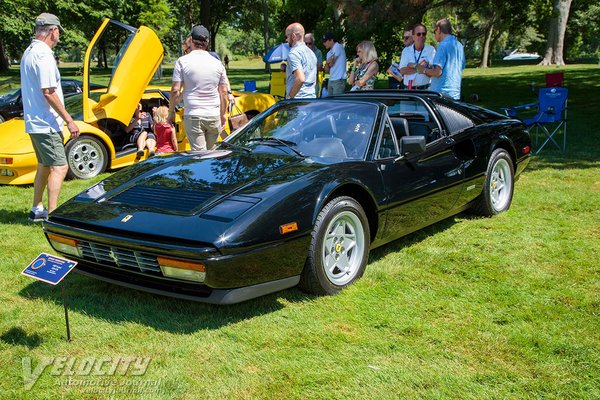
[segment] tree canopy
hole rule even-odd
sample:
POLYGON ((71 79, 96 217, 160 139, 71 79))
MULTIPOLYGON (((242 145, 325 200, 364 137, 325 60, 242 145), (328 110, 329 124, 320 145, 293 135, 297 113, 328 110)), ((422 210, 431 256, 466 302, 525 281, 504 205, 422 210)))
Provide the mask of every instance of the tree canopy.
MULTIPOLYGON (((283 31, 288 24, 296 21, 303 24, 307 32, 313 32, 318 37, 331 30, 351 49, 361 40, 373 40, 381 59, 389 60, 402 50, 402 30, 421 21, 431 30, 432 24, 440 17, 450 17, 459 40, 464 42, 468 58, 476 59, 481 67, 488 66, 493 58, 501 56, 502 50, 520 48, 546 55, 545 62, 560 64, 565 56, 568 61, 579 57, 599 57, 599 31, 600 7, 594 0, 514 0, 509 2, 504 0, 317 0, 308 2, 304 0, 137 0, 62 0, 58 2, 23 0, 0 0, 3 12, 0 16, 0 70, 6 70, 11 63, 19 60, 22 52, 31 39, 34 18, 42 12, 51 12, 60 17, 66 30, 56 51, 65 59, 79 62, 91 37, 103 18, 108 17, 136 26, 143 24, 155 30, 165 46, 169 57, 179 56, 181 40, 187 35, 194 24, 203 23, 211 32, 212 49, 232 54, 265 53, 264 5, 267 10, 268 48, 283 41, 283 31)), ((429 35, 428 42, 433 43, 433 35, 429 35)))

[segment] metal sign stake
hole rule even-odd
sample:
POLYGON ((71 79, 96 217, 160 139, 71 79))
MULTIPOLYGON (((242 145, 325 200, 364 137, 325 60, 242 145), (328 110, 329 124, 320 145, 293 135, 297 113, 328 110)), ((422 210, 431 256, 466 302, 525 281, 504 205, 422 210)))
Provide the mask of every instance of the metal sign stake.
POLYGON ((67 341, 70 342, 71 340, 70 329, 68 313, 68 306, 65 288, 65 283, 63 282, 61 286, 62 295, 63 297, 63 301, 65 316, 66 327, 67 335, 67 341))

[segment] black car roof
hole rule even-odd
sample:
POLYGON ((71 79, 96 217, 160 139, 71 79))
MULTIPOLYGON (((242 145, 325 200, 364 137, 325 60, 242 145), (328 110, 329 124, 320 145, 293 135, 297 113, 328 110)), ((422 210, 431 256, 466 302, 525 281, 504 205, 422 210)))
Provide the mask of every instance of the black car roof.
POLYGON ((441 93, 433 91, 427 90, 408 90, 386 89, 375 89, 377 90, 359 91, 347 92, 340 94, 329 96, 327 97, 334 98, 347 98, 356 96, 365 97, 381 97, 382 95, 387 96, 406 96, 417 97, 440 98, 451 99, 451 97, 441 93))

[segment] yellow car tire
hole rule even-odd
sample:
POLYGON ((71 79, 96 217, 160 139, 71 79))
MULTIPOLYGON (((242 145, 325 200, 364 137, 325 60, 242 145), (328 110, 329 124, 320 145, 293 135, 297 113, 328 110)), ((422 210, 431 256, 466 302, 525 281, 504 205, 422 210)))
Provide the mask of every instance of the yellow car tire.
POLYGON ((92 136, 86 135, 80 135, 76 140, 71 140, 66 144, 65 149, 69 169, 66 176, 71 179, 88 179, 96 176, 105 171, 108 164, 108 153, 105 146, 102 141, 92 136))

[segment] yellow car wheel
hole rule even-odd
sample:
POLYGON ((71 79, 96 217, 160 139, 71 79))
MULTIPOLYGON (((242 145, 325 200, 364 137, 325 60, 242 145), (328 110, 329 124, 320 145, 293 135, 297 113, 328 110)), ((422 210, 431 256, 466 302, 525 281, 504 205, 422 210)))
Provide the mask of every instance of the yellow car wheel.
POLYGON ((106 169, 108 162, 107 150, 104 144, 98 139, 92 136, 83 135, 74 140, 71 140, 66 144, 65 149, 69 169, 67 175, 68 178, 75 179, 88 179, 96 176, 101 173, 106 169))

